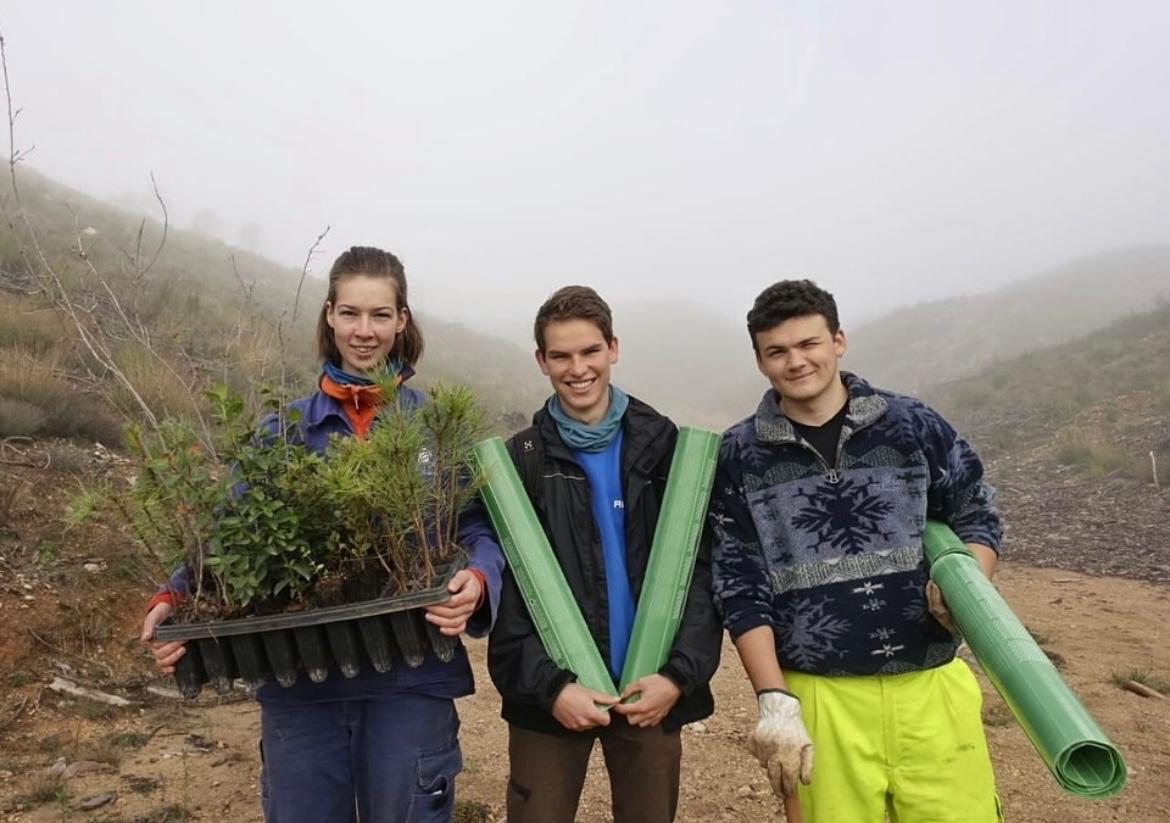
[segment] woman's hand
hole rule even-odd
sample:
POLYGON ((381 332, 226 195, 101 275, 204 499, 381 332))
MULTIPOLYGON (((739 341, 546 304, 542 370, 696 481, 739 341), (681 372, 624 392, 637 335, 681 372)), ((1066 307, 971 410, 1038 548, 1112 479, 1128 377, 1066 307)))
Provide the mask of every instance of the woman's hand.
POLYGON ((451 597, 443 603, 426 607, 426 620, 436 626, 443 635, 457 636, 466 630, 468 620, 480 603, 483 589, 479 576, 468 569, 462 569, 454 575, 448 585, 451 597))
POLYGON ((175 664, 185 653, 185 641, 157 642, 152 639, 157 626, 167 619, 173 611, 173 605, 168 602, 159 602, 148 612, 144 621, 140 639, 149 649, 154 657, 156 666, 161 672, 169 674, 173 673, 175 664))

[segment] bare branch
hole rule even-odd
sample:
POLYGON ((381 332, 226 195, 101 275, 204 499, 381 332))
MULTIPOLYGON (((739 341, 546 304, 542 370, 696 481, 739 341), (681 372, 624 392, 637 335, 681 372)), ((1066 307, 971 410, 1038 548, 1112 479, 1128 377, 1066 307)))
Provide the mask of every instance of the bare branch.
POLYGON ((308 250, 300 275, 292 309, 292 317, 290 323, 290 328, 294 328, 299 308, 300 298, 304 281, 306 277, 312 258, 316 253, 321 242, 329 232, 331 227, 327 225, 323 231, 319 234, 308 250))
POLYGON ((35 274, 37 267, 33 261, 40 264, 43 274, 40 278, 55 305, 72 323, 86 349, 102 368, 107 370, 131 396, 150 425, 157 430, 158 422, 153 412, 124 372, 118 366, 109 350, 99 336, 92 331, 79 314, 56 270, 45 256, 21 200, 16 171, 16 165, 20 157, 15 145, 15 125, 16 113, 13 108, 4 40, 0 34, 0 68, 3 74, 9 136, 9 172, 16 210, 33 250, 33 256, 31 260, 17 234, 17 241, 21 256, 35 274))
POLYGON ((1143 683, 1131 679, 1127 679, 1121 683, 1121 688, 1144 697, 1156 699, 1166 699, 1166 695, 1143 683))
POLYGON ((128 700, 119 696, 101 692, 96 690, 81 686, 73 682, 57 676, 48 686, 49 690, 106 704, 117 707, 128 707, 136 705, 128 700))
POLYGON ((231 254, 229 258, 234 276, 240 288, 242 299, 237 316, 234 333, 231 340, 225 348, 225 356, 230 354, 235 347, 239 344, 243 333, 245 315, 250 307, 255 286, 255 279, 249 285, 245 283, 239 271, 235 255, 231 254))
POLYGON ((23 436, 10 436, 0 440, 0 463, 29 467, 39 469, 47 469, 52 461, 50 452, 45 452, 42 460, 35 457, 35 449, 32 438, 23 436), (22 448, 19 444, 27 444, 27 448, 22 448))
POLYGON ((149 273, 157 261, 166 242, 169 230, 169 214, 164 200, 161 194, 153 171, 151 171, 150 176, 155 197, 162 211, 163 218, 162 235, 158 245, 150 261, 141 273, 142 278, 149 273))

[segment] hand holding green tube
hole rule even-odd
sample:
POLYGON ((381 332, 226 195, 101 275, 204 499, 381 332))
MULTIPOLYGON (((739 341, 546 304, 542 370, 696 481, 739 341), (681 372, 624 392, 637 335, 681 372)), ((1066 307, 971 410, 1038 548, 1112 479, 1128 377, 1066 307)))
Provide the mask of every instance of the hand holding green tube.
POLYGON ((979 663, 1008 706, 1061 787, 1072 794, 1091 797, 1109 797, 1119 792, 1126 780, 1126 766, 1121 754, 1096 723, 985 575, 957 535, 945 523, 927 522, 923 540, 932 578, 944 596, 949 611, 979 663))

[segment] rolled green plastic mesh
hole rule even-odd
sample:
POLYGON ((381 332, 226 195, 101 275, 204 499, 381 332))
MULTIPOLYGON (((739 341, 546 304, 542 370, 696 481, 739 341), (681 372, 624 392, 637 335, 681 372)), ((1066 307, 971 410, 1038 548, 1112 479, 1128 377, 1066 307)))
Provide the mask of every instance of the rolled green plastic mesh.
POLYGON ((931 565, 930 576, 939 586, 956 623, 981 666, 1060 785, 1069 793, 1090 797, 1108 797, 1120 791, 1126 780, 1126 766, 1121 754, 1088 713, 1045 654, 981 570, 976 560, 948 525, 928 521, 924 534, 924 550, 931 565))
POLYGON ((487 480, 481 496, 503 549, 505 556, 546 652, 559 667, 574 672, 578 683, 591 689, 613 696, 617 695, 612 678, 599 653, 502 439, 495 436, 476 445, 475 454, 487 480))
POLYGON ((694 427, 680 427, 671 466, 639 598, 630 642, 619 685, 620 690, 639 678, 657 672, 665 663, 680 623, 692 577, 713 481, 720 439, 716 433, 694 427))

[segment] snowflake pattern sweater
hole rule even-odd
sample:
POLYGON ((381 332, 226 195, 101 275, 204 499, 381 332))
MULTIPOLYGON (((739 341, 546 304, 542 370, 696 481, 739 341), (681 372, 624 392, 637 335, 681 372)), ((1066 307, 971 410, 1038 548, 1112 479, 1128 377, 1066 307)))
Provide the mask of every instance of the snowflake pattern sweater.
POLYGON ((724 432, 709 517, 716 539, 713 560, 715 601, 733 638, 762 624, 773 627, 781 667, 825 676, 890 674, 939 666, 953 658, 957 639, 929 616, 924 591, 928 569, 922 550, 922 534, 926 518, 945 520, 964 542, 984 544, 998 551, 1002 535, 992 489, 983 479, 983 466, 972 448, 938 413, 914 398, 875 389, 859 377, 842 372, 850 401, 833 468, 800 437, 779 410, 773 390, 766 393, 755 414, 724 432))

